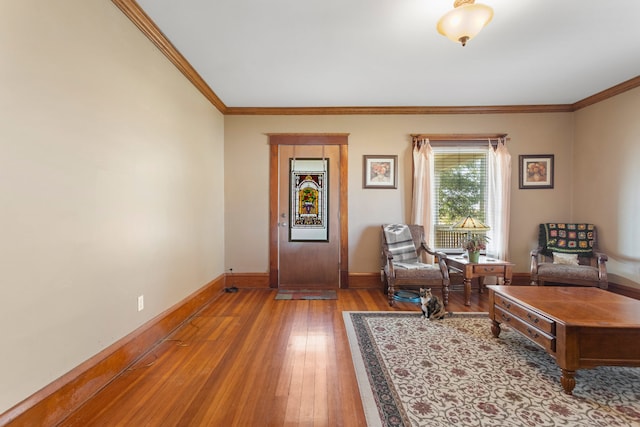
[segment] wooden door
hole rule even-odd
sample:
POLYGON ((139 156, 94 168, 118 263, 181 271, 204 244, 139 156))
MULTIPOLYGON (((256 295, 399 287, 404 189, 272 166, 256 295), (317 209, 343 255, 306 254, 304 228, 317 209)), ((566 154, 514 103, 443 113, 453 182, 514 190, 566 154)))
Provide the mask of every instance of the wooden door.
MULTIPOLYGON (((339 229, 338 225, 339 199, 339 173, 339 151, 337 146, 324 146, 307 145, 303 146, 280 146, 279 233, 279 250, 278 257, 279 279, 278 288, 339 288, 339 229), (313 201, 319 206, 313 208, 323 214, 320 219, 323 224, 313 229, 296 228, 296 216, 304 215, 304 209, 296 200, 298 199, 294 174, 299 181, 308 172, 304 169, 319 170, 327 179, 323 179, 319 197, 313 201)), ((314 227, 302 225, 299 227, 314 227)))
MULTIPOLYGON (((326 144, 328 135, 289 135, 284 140, 287 144, 283 144, 282 135, 278 138, 269 137, 272 144, 271 175, 271 210, 270 277, 272 287, 311 289, 331 289, 348 286, 347 277, 346 199, 346 183, 342 181, 346 175, 346 145, 332 143, 326 144), (301 197, 297 196, 298 184, 305 178, 307 167, 312 169, 325 168, 323 187, 320 197, 326 204, 322 217, 326 228, 323 235, 322 227, 306 227, 301 225, 299 212, 301 197), (279 142, 275 147, 274 140, 279 142)), ((322 205, 318 204, 317 209, 323 209, 322 205)))

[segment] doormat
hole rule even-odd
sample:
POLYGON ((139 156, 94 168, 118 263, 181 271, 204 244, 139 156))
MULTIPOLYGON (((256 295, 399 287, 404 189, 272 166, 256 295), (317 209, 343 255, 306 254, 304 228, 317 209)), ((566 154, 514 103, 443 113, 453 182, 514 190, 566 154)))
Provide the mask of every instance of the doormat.
POLYGON ((277 300, 337 300, 337 294, 335 290, 279 290, 275 298, 277 300))

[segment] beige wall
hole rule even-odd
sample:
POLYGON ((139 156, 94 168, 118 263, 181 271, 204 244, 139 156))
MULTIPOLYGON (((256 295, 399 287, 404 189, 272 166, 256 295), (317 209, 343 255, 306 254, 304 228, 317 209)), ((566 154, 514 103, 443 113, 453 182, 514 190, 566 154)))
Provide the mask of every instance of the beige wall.
POLYGON ((102 0, 73 0, 57 1, 23 0, 2 2, 0 34, 0 198, 0 279, 0 323, 2 342, 0 356, 0 413, 102 350, 223 273, 224 256, 223 173, 223 118, 111 2, 102 0), (137 312, 137 296, 145 295, 145 310, 137 312))
POLYGON ((576 112, 576 132, 574 152, 575 164, 573 178, 575 191, 574 216, 599 225, 600 248, 609 256, 608 271, 613 274, 610 281, 640 288, 640 164, 640 121, 637 116, 640 109, 640 87, 576 112))
POLYGON ((289 116, 225 116, 225 182, 226 188, 225 211, 227 240, 225 245, 227 264, 239 272, 268 272, 268 140, 267 133, 308 132, 349 132, 349 272, 377 272, 379 260, 379 225, 385 222, 408 221, 410 216, 411 178, 411 133, 508 133, 511 140, 507 145, 512 156, 511 260, 516 263, 515 272, 529 272, 529 251, 535 247, 537 240, 537 224, 541 222, 571 219, 573 115, 569 113, 542 114, 451 115, 289 116), (554 154, 556 163, 555 189, 551 190, 518 190, 518 158, 519 154, 554 154), (398 155, 400 176, 398 190, 362 189, 362 157, 366 154, 398 155))
POLYGON ((599 226, 601 247, 609 256, 608 270, 612 282, 640 289, 640 228, 637 219, 640 208, 640 193, 637 189, 640 173, 637 161, 640 156, 640 123, 635 116, 640 107, 640 87, 574 113, 405 116, 401 115, 305 116, 225 116, 226 251, 227 265, 239 272, 268 272, 268 133, 309 133, 340 132, 349 133, 349 271, 353 273, 378 271, 379 225, 384 222, 409 221, 411 189, 411 133, 508 133, 511 141, 507 144, 512 157, 512 190, 510 244, 510 258, 519 273, 529 273, 529 252, 537 243, 537 223, 557 221, 593 222, 599 226), (362 189, 362 157, 366 154, 398 155, 400 167, 399 186, 397 190, 362 189), (553 154, 555 158, 555 184, 553 189, 518 189, 518 156, 522 154, 553 154), (251 192, 251 203, 247 203, 246 191, 251 192))

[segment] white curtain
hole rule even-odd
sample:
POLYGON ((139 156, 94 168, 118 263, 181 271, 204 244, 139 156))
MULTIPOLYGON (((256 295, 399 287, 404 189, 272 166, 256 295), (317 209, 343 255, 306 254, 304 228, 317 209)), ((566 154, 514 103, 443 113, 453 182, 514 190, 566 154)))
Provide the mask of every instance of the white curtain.
MULTIPOLYGON (((509 260, 510 195, 511 183, 511 157, 506 146, 506 138, 501 138, 494 150, 489 140, 488 173, 488 191, 487 224, 490 228, 487 253, 499 259, 509 260)), ((432 208, 435 204, 434 173, 434 155, 428 138, 421 139, 415 138, 413 142, 413 160, 414 172, 411 223, 423 225, 425 232, 425 240, 430 247, 434 248, 433 219, 434 212, 432 208)))
POLYGON ((509 254, 510 202, 511 176, 511 157, 506 146, 506 139, 503 138, 498 141, 495 151, 490 145, 489 153, 488 172, 488 199, 487 222, 491 229, 488 233, 490 239, 486 252, 497 258, 504 260, 509 260, 509 254))
MULTIPOLYGON (((434 190, 433 186, 434 178, 434 160, 433 151, 428 139, 421 139, 415 138, 413 142, 413 165, 414 169, 413 190, 411 218, 411 223, 423 225, 425 234, 425 240, 428 246, 434 248, 433 224, 433 213, 431 199, 434 195, 434 190)), ((433 262, 433 256, 429 256, 423 261, 429 263, 433 262)))

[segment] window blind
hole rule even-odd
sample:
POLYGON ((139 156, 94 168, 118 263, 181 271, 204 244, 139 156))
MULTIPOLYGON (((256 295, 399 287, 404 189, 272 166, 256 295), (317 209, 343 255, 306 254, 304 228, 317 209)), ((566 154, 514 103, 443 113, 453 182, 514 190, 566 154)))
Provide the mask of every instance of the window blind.
POLYGON ((469 215, 482 221, 486 222, 488 187, 487 171, 488 143, 482 144, 456 143, 434 144, 433 148, 434 156, 434 187, 436 203, 432 206, 435 232, 435 245, 437 249, 460 249, 463 236, 459 233, 451 230, 452 225, 465 217, 469 215))

